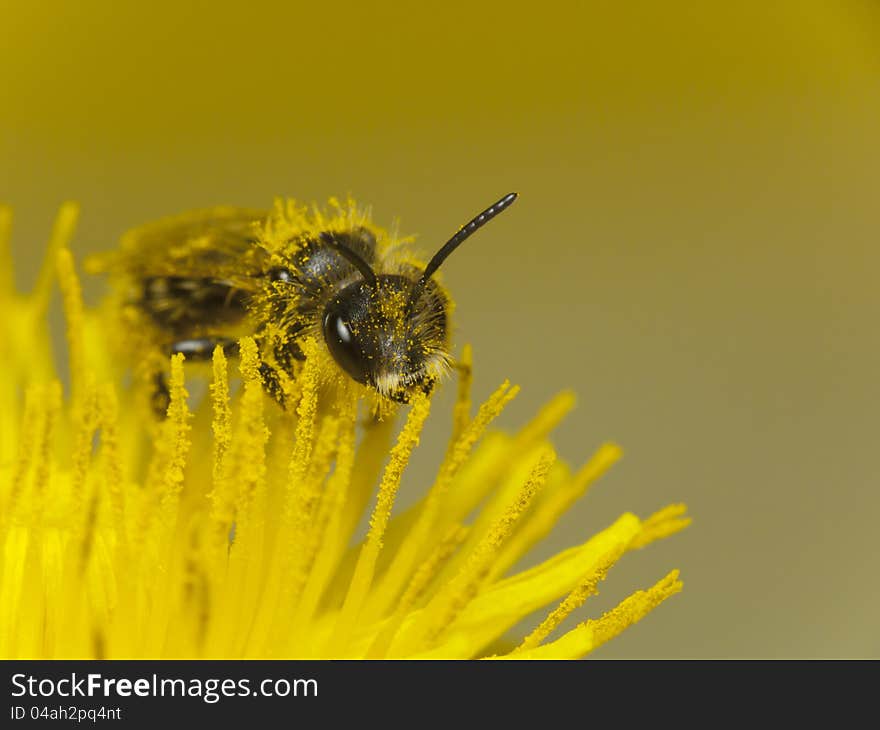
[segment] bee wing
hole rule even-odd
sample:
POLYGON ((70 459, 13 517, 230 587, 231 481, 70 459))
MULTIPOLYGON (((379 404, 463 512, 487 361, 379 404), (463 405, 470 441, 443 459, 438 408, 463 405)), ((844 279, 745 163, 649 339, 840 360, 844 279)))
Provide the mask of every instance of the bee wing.
POLYGON ((259 228, 269 214, 264 211, 227 207, 190 211, 133 229, 123 235, 120 246, 116 251, 90 259, 86 264, 92 272, 109 274, 114 287, 126 305, 135 305, 158 327, 162 338, 173 341, 195 337, 203 333, 233 325, 244 316, 249 297, 259 288, 269 257, 259 240, 259 228))
POLYGON ((218 207, 190 212, 157 221, 131 230, 123 235, 120 246, 116 251, 91 258, 88 262, 89 271, 139 279, 158 277, 174 277, 186 279, 220 279, 232 282, 238 287, 248 290, 252 286, 248 280, 264 272, 267 265, 268 255, 259 243, 258 229, 268 216, 266 211, 228 207, 218 207))

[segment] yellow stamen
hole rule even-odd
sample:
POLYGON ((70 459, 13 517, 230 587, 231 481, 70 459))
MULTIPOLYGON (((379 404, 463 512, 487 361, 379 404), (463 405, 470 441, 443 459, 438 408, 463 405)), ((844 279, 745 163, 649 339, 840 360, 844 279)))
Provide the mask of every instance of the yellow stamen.
POLYGON ((681 590, 683 585, 679 578, 679 570, 673 570, 649 589, 638 591, 625 599, 615 608, 603 615, 600 619, 587 622, 593 633, 593 649, 597 648, 611 639, 638 621, 663 601, 681 590))
POLYGON ((524 448, 531 444, 543 440, 562 420, 575 406, 576 398, 572 391, 563 391, 558 394, 540 410, 536 417, 531 420, 517 435, 518 448, 524 448))
POLYGON ((533 469, 531 474, 514 501, 472 552, 458 575, 439 591, 427 606, 414 627, 404 638, 411 651, 419 651, 427 643, 435 641, 472 599, 489 570, 492 559, 512 531, 517 521, 527 509, 535 495, 544 484, 556 454, 548 447, 533 469))
MULTIPOLYGON (((394 419, 390 417, 381 420, 371 419, 366 425, 362 439, 357 451, 351 480, 346 497, 347 507, 340 517, 338 529, 331 532, 329 536, 331 542, 325 547, 335 556, 333 560, 338 560, 345 550, 372 496, 391 446, 394 429, 394 419)), ((355 557, 349 570, 349 576, 354 564, 355 557)), ((347 582, 340 590, 347 590, 347 582)))
POLYGON ((542 539, 547 536, 563 514, 569 510, 576 501, 582 498, 592 484, 602 476, 622 455, 622 450, 616 444, 604 444, 567 484, 548 494, 546 498, 536 505, 534 512, 523 526, 504 547, 493 565, 491 576, 499 577, 515 564, 517 560, 542 539))
POLYGON ((61 207, 55 221, 47 250, 31 300, 35 313, 42 313, 47 310, 50 298, 52 286, 54 280, 58 252, 63 248, 66 248, 74 233, 79 215, 79 206, 71 202, 65 202, 61 207))
POLYGON ((84 499, 84 486, 90 470, 94 436, 97 425, 97 395, 91 386, 87 392, 80 391, 82 394, 76 403, 71 417, 75 430, 72 447, 73 457, 71 468, 71 492, 74 500, 73 511, 78 515, 84 499))
POLYGON ((126 541, 125 529, 125 507, 123 491, 123 476, 118 431, 118 403, 116 393, 112 386, 106 385, 98 390, 98 419, 101 431, 101 454, 104 466, 103 473, 103 483, 108 496, 115 536, 121 545, 126 541))
POLYGON ((623 545, 618 545, 601 558, 598 564, 588 572, 581 583, 542 621, 540 625, 527 636, 516 650, 518 652, 533 649, 542 643, 571 613, 582 605, 588 597, 595 594, 599 583, 605 579, 608 571, 624 552, 623 545))
POLYGON ((603 615, 600 619, 584 622, 555 641, 538 647, 529 651, 517 652, 508 657, 514 659, 574 659, 591 652, 641 619, 662 602, 682 589, 682 584, 678 579, 679 572, 674 570, 650 588, 638 591, 626 598, 616 607, 603 615))
POLYGON ((468 534, 468 527, 457 524, 452 526, 435 550, 429 557, 415 572, 409 584, 398 602, 393 614, 376 638, 367 653, 367 658, 384 658, 406 615, 413 609, 441 568, 456 550, 461 546, 468 534))
POLYGON ((68 347, 68 359, 74 400, 88 397, 84 391, 90 371, 86 364, 84 337, 84 318, 81 287, 74 265, 73 258, 68 248, 61 248, 57 255, 57 272, 65 316, 68 347))
POLYGON ((19 633, 18 626, 19 612, 31 533, 25 527, 17 527, 8 531, 3 545, 4 569, 0 578, 0 636, 0 657, 11 657, 20 655, 16 646, 19 633))
POLYGON ((41 423, 45 416, 45 388, 40 385, 30 385, 25 394, 24 409, 20 434, 20 442, 17 456, 10 482, 10 489, 7 502, 3 511, 5 517, 12 513, 20 495, 24 492, 27 476, 30 470, 41 428, 41 423))
POLYGON ((641 528, 641 523, 635 515, 626 513, 607 528, 592 537, 582 545, 568 549, 537 565, 486 587, 462 612, 452 629, 454 636, 466 636, 470 655, 476 656, 481 649, 499 637, 524 617, 554 601, 558 600, 578 585, 585 575, 596 570, 609 552, 626 548, 641 528))
POLYGON ((691 524, 691 518, 683 516, 688 508, 683 504, 673 504, 662 509, 650 516, 643 524, 642 530, 629 547, 635 549, 643 547, 657 540, 679 532, 691 524))
POLYGON ((329 416, 322 420, 312 455, 309 473, 295 494, 294 522, 291 528, 295 543, 298 547, 288 572, 288 576, 281 598, 283 604, 296 603, 307 580, 317 549, 317 519, 321 510, 322 498, 326 496, 324 480, 329 471, 338 446, 340 423, 338 418, 329 416))
POLYGON ((212 423, 213 445, 213 489, 208 495, 212 502, 212 514, 217 521, 228 528, 233 516, 232 503, 233 499, 230 493, 230 486, 225 479, 224 460, 232 439, 231 412, 229 401, 229 389, 227 360, 221 346, 217 346, 212 353, 213 377, 210 387, 213 417, 212 423))
MULTIPOLYGON (((266 496, 266 448, 270 433, 264 422, 264 398, 258 349, 252 337, 242 337, 239 349, 239 366, 243 387, 239 408, 239 419, 234 432, 233 446, 224 465, 227 472, 222 481, 224 488, 230 487, 234 522, 220 525, 221 532, 234 530, 234 538, 229 532, 229 540, 232 544, 229 550, 228 580, 230 586, 236 586, 235 594, 227 596, 227 612, 235 622, 247 621, 254 613, 262 587, 262 576, 252 568, 264 561, 266 496)), ((238 652, 242 651, 248 637, 243 633, 236 637, 227 637, 238 652)))
POLYGON ((35 449, 35 472, 33 482, 33 491, 38 494, 42 493, 48 483, 50 471, 53 463, 52 453, 54 432, 57 424, 61 407, 61 386, 56 380, 46 387, 44 398, 44 414, 35 449))
POLYGON ((441 465, 438 477, 422 504, 417 520, 405 538, 375 593, 373 601, 368 610, 368 614, 371 618, 385 611, 400 593, 412 574, 415 566, 425 555, 429 547, 430 535, 434 529, 448 530, 448 524, 436 524, 437 511, 454 477, 471 452, 474 445, 483 434, 488 426, 519 391, 518 387, 510 387, 509 381, 505 381, 480 408, 477 414, 464 431, 441 465))
POLYGON ((470 345, 464 345, 461 356, 456 364, 458 375, 458 388, 457 397, 453 412, 453 429, 449 447, 450 452, 460 438, 470 420, 470 412, 472 404, 471 394, 473 377, 473 368, 472 349, 470 345))
MULTIPOLYGON (((265 449, 269 436, 269 432, 264 423, 263 412, 264 397, 260 372, 260 362, 257 346, 251 337, 243 337, 240 342, 239 355, 239 368, 243 384, 243 394, 241 399, 239 422, 236 437, 236 448, 235 461, 240 467, 247 464, 247 468, 240 468, 237 474, 238 482, 235 497, 235 513, 240 516, 248 514, 255 495, 261 490, 266 474, 265 449)), ((241 538, 242 534, 241 530, 237 530, 237 538, 241 538)), ((252 528, 259 533, 259 524, 252 528)))
POLYGON ((176 354, 171 359, 171 375, 169 383, 170 401, 167 414, 165 442, 171 446, 170 457, 164 471, 161 499, 166 505, 176 502, 183 487, 185 470, 190 444, 189 436, 190 426, 189 422, 190 414, 187 404, 188 395, 184 383, 184 355, 176 354))
POLYGON ((278 526, 275 549, 269 558, 265 590, 258 608, 248 642, 252 646, 262 648, 269 645, 273 625, 291 568, 297 559, 297 538, 302 537, 297 532, 297 514, 299 494, 307 473, 315 436, 319 381, 317 347, 313 339, 304 342, 304 351, 307 356, 305 366, 300 373, 301 395, 297 410, 297 421, 294 446, 289 464, 289 474, 284 490, 284 501, 278 526))
POLYGON ((308 549, 312 556, 311 566, 291 623, 290 643, 293 647, 304 637, 306 628, 311 621, 336 564, 337 555, 329 543, 331 536, 338 534, 340 519, 346 508, 346 489, 350 483, 355 462, 355 439, 356 399, 349 399, 341 409, 339 418, 342 434, 339 440, 335 469, 327 485, 326 494, 321 504, 313 535, 308 549))
POLYGON ((332 656, 342 654, 347 647, 373 579, 376 562, 382 546, 382 541, 403 471, 407 464, 411 453, 417 443, 424 423, 430 411, 430 400, 420 393, 413 401, 406 423, 399 436, 380 484, 375 508, 370 520, 370 526, 366 541, 361 551, 337 624, 338 628, 332 639, 328 653, 332 656))
POLYGON ((308 466, 308 462, 313 444, 315 420, 317 411, 318 373, 316 365, 318 361, 317 352, 317 343, 313 340, 308 340, 304 345, 303 349, 307 357, 306 365, 301 374, 302 394, 297 410, 298 419, 294 448, 290 465, 290 478, 288 493, 293 494, 305 476, 308 466))

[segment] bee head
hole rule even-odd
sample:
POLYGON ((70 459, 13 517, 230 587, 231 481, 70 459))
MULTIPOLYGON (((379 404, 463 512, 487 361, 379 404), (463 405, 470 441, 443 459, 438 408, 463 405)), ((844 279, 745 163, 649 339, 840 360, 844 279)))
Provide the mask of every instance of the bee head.
POLYGON ((323 335, 329 351, 339 366, 357 382, 373 387, 383 396, 401 403, 408 402, 413 391, 419 388, 428 390, 447 364, 447 301, 439 287, 432 283, 418 292, 414 301, 414 280, 402 275, 379 275, 372 281, 361 280, 348 285, 332 298, 325 308, 322 321, 323 335))
POLYGON ((447 350, 447 322, 448 300, 431 277, 450 254, 473 233, 516 201, 517 193, 510 193, 473 218, 439 249, 422 272, 416 271, 412 278, 398 274, 376 274, 361 256, 329 233, 322 235, 322 241, 348 259, 363 277, 341 290, 325 307, 322 322, 323 336, 331 354, 341 368, 357 382, 372 386, 383 396, 406 404, 416 388, 429 390, 438 376, 449 364, 447 350))

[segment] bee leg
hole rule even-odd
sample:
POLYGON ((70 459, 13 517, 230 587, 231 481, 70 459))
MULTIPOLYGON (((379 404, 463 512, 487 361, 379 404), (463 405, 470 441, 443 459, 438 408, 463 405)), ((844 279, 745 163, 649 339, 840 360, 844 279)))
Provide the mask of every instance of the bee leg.
MULTIPOLYGON (((271 365, 264 361, 260 366, 260 372, 265 390, 278 404, 282 409, 286 410, 286 400, 279 370, 290 376, 294 368, 294 361, 305 361, 305 355, 297 342, 292 338, 283 344, 275 344, 272 350, 275 365, 271 365)), ((269 346, 264 340, 262 346, 269 346)))
POLYGON ((153 389, 150 398, 150 404, 156 416, 161 419, 165 419, 170 402, 170 391, 166 374, 162 371, 155 373, 153 380, 153 389))
POLYGON ((260 372, 265 391, 276 401, 281 408, 286 410, 286 400, 280 377, 277 369, 264 362, 260 366, 260 372))
POLYGON ((277 362, 282 363, 285 368, 289 370, 292 367, 293 361, 303 362, 306 358, 303 351, 297 342, 290 342, 285 345, 276 346, 274 350, 274 355, 277 362))
POLYGON ((218 346, 222 347, 224 354, 231 357, 238 353, 238 341, 220 336, 215 338, 201 338, 181 340, 171 344, 169 350, 171 355, 183 354, 188 361, 204 361, 212 358, 214 349, 218 346))
MULTIPOLYGON (((188 361, 205 361, 210 359, 216 346, 221 346, 226 356, 232 356, 238 353, 238 342, 228 338, 201 338, 181 340, 168 346, 167 351, 169 355, 183 354, 188 361)), ((170 392, 167 373, 163 371, 157 371, 153 377, 153 391, 151 395, 150 402, 152 408, 157 417, 165 418, 170 402, 170 392)))

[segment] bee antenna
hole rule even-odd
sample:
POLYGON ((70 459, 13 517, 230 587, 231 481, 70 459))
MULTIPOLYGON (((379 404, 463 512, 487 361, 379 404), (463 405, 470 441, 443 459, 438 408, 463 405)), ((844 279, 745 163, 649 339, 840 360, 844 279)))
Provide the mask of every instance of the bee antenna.
POLYGON ((518 197, 518 193, 509 193, 473 218, 456 232, 437 252, 427 265, 416 286, 417 291, 423 287, 427 281, 451 253, 476 231, 510 206, 518 197))
POLYGON ((375 273, 365 259, 353 250, 339 241, 332 233, 326 232, 322 232, 319 237, 323 243, 337 252, 355 266, 369 285, 375 287, 377 284, 377 278, 375 273))

